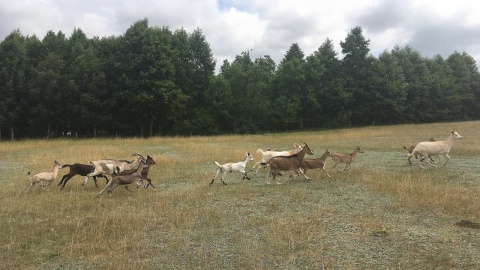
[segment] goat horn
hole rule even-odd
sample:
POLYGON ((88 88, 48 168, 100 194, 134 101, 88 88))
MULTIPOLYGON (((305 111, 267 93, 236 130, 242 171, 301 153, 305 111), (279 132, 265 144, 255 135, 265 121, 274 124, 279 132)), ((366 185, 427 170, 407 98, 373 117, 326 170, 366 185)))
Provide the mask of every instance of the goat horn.
POLYGON ((142 157, 144 159, 143 155, 142 155, 138 153, 135 153, 131 156, 137 156, 135 155, 142 157))

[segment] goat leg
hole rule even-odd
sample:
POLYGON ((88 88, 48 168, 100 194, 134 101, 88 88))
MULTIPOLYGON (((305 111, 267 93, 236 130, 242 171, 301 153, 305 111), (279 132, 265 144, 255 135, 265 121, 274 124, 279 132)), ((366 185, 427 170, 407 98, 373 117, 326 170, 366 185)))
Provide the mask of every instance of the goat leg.
POLYGON ((144 188, 146 189, 150 186, 153 186, 151 187, 156 188, 153 184, 151 179, 149 178, 147 178, 147 182, 148 182, 145 186, 144 188))
POLYGON ((337 170, 339 169, 335 167, 340 163, 336 163, 333 165, 333 169, 334 167, 338 172, 342 172, 339 170, 337 170))
POLYGON ((96 187, 98 188, 97 180, 96 176, 93 176, 93 180, 96 187))

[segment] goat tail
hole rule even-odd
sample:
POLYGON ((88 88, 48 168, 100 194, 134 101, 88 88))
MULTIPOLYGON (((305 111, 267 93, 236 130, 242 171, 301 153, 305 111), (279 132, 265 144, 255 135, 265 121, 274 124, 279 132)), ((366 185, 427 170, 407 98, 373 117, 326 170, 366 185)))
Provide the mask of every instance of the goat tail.
POLYGON ((222 165, 220 164, 216 161, 214 162, 218 167, 222 168, 222 165))
POLYGON ((263 155, 264 151, 261 149, 257 149, 258 150, 255 152, 260 153, 263 155))
POLYGON ((58 168, 61 169, 66 167, 70 167, 73 165, 69 164, 66 164, 62 165, 58 168))

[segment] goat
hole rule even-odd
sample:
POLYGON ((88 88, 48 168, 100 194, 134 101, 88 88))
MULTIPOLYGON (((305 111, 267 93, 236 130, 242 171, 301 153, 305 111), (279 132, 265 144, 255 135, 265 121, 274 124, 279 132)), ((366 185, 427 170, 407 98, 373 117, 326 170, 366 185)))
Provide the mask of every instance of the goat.
MULTIPOLYGON (((137 168, 133 173, 127 174, 114 173, 112 176, 111 181, 102 189, 98 195, 99 197, 106 190, 107 190, 111 197, 112 196, 112 192, 116 187, 120 185, 124 185, 127 190, 131 192, 128 187, 128 185, 142 180, 142 172, 144 168, 148 166, 144 160, 142 160, 137 168)), ((118 166, 115 171, 117 172, 121 170, 118 166)))
POLYGON ((325 168, 325 164, 327 157, 332 157, 332 153, 328 148, 320 158, 312 159, 303 159, 300 168, 302 169, 304 177, 307 179, 311 179, 310 177, 306 176, 306 173, 308 169, 317 169, 319 168, 324 171, 327 176, 331 177, 325 168))
MULTIPOLYGON (((148 155, 147 156, 147 160, 146 158, 145 163, 149 166, 144 166, 142 171, 141 172, 142 179, 139 181, 143 183, 143 180, 147 180, 148 183, 144 185, 145 190, 149 186, 155 187, 148 176, 150 165, 152 165, 156 164, 152 157, 148 155)), ((137 169, 134 169, 130 170, 125 170, 118 174, 121 175, 126 175, 134 173, 136 170, 137 169)), ((137 187, 138 189, 141 185, 138 181, 137 183, 137 187)))
MULTIPOLYGON (((263 162, 260 164, 269 166, 273 180, 278 184, 281 184, 276 181, 276 176, 282 171, 294 170, 294 172, 298 172, 303 173, 300 169, 301 164, 304 158, 305 154, 312 155, 314 154, 313 149, 311 149, 305 141, 301 151, 295 154, 288 156, 279 156, 273 157, 267 162, 263 162)), ((271 184, 268 181, 267 179, 267 184, 271 184)))
MULTIPOLYGON (((59 169, 66 168, 64 167, 69 167, 70 169, 69 173, 64 175, 58 184, 58 186, 62 185, 60 189, 61 190, 63 190, 66 184, 70 179, 76 175, 85 176, 84 183, 83 181, 82 186, 86 184, 88 180, 88 176, 87 175, 93 171, 94 167, 93 165, 76 163, 74 164, 66 164, 62 165, 59 169)), ((106 180, 106 185, 109 181, 108 178, 104 175, 100 174, 100 175, 93 176, 93 179, 96 187, 98 188, 97 179, 95 178, 100 177, 104 177, 106 180)))
MULTIPOLYGON (((425 142, 420 142, 413 150, 409 157, 413 156, 418 154, 419 156, 426 157, 439 155, 443 155, 446 159, 444 167, 450 159, 449 155, 448 155, 451 148, 453 146, 454 140, 461 140, 463 137, 455 131, 451 129, 449 137, 445 141, 425 142)), ((420 168, 425 168, 421 164, 419 158, 418 161, 420 168)), ((435 168, 435 166, 427 160, 428 164, 435 168)))
POLYGON ((250 180, 250 179, 247 175, 247 171, 245 170, 247 162, 249 161, 253 161, 253 158, 249 152, 247 152, 244 160, 236 163, 231 163, 219 164, 216 160, 215 163, 218 167, 218 169, 215 175, 211 181, 209 185, 211 186, 218 175, 222 172, 223 172, 223 174, 221 178, 222 183, 226 186, 225 178, 228 172, 239 172, 243 174, 243 176, 242 180, 246 179, 250 180))
POLYGON ((133 153, 135 154, 131 155, 136 157, 134 161, 130 162, 130 161, 123 160, 103 159, 104 160, 90 161, 94 168, 91 173, 87 174, 88 178, 89 177, 97 176, 102 174, 111 175, 114 173, 117 168, 121 170, 116 173, 120 173, 121 171, 135 169, 139 166, 141 162, 145 160, 143 156, 137 153, 133 153))
POLYGON ((269 147, 267 151, 263 151, 262 149, 257 149, 257 153, 261 153, 262 154, 262 158, 254 164, 254 165, 251 169, 252 172, 257 166, 257 168, 255 172, 254 175, 256 175, 258 171, 262 166, 258 166, 262 163, 267 163, 272 157, 279 156, 290 156, 299 152, 303 149, 302 148, 301 146, 295 143, 294 144, 294 149, 287 151, 270 151, 269 147))
POLYGON ((339 164, 344 163, 346 164, 343 170, 343 171, 347 171, 351 168, 351 164, 355 159, 358 153, 363 153, 363 150, 358 146, 356 146, 356 147, 352 153, 350 154, 336 153, 332 154, 331 159, 335 162, 333 166, 336 170, 340 172, 336 167, 339 164))
MULTIPOLYGON (((413 150, 416 146, 416 144, 414 144, 409 147, 408 148, 404 146, 403 148, 407 150, 410 155, 413 151, 413 150)), ((434 142, 435 141, 433 137, 430 137, 429 140, 430 142, 434 142)), ((408 160, 410 164, 411 166, 412 164, 411 159, 411 155, 410 157, 409 155, 408 160)), ((433 164, 434 162, 434 161, 430 155, 429 157, 433 164)), ((416 160, 418 157, 418 155, 415 155, 416 160)), ((420 160, 423 161, 423 160, 424 159, 420 160)))
POLYGON ((28 189, 29 192, 33 186, 38 183, 42 183, 42 189, 43 191, 45 187, 44 183, 48 183, 47 184, 46 186, 50 186, 52 182, 56 179, 59 169, 60 165, 55 159, 54 164, 52 171, 48 172, 43 172, 33 175, 32 176, 30 172, 27 173, 29 181, 30 179, 31 184, 28 189))

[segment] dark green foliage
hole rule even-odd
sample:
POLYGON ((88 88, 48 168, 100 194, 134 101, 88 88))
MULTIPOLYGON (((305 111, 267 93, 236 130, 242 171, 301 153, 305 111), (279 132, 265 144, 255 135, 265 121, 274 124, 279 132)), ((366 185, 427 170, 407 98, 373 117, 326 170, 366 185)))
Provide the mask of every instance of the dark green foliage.
POLYGON ((199 28, 190 33, 182 29, 172 31, 166 27, 149 26, 148 18, 136 22, 120 36, 90 38, 80 29, 75 29, 68 39, 62 32, 49 31, 41 41, 35 36, 24 36, 16 29, 0 43, 0 140, 33 137, 59 137, 69 132, 80 137, 107 136, 204 135, 231 133, 253 133, 354 126, 467 120, 480 119, 480 74, 474 59, 466 53, 455 52, 445 59, 439 55, 427 59, 410 47, 396 47, 375 57, 370 54, 369 44, 360 27, 353 28, 341 44, 342 56, 336 54, 332 40, 328 39, 312 54, 306 56, 298 44, 293 43, 278 66, 267 54, 252 60, 250 51, 241 52, 232 62, 224 60, 217 75, 215 71, 216 62, 206 38, 199 28))

